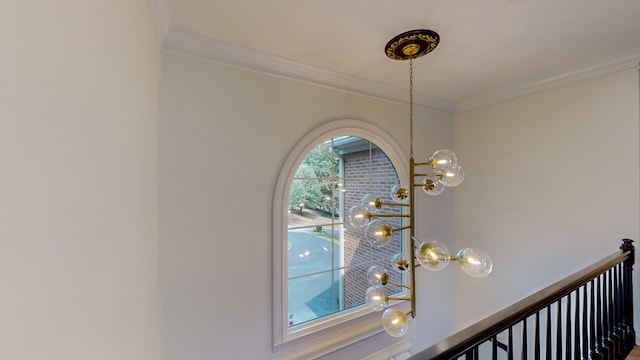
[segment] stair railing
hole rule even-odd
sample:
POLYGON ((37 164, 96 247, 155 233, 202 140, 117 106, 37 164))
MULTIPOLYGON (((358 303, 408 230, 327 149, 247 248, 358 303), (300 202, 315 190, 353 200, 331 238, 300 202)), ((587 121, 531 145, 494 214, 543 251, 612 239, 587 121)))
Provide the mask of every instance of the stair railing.
POLYGON ((634 261, 634 248, 632 239, 623 239, 620 250, 607 257, 457 333, 412 356, 410 360, 462 359, 466 360, 487 359, 593 359, 597 360, 624 359, 635 345, 635 332, 633 322, 633 302, 632 273, 634 261))

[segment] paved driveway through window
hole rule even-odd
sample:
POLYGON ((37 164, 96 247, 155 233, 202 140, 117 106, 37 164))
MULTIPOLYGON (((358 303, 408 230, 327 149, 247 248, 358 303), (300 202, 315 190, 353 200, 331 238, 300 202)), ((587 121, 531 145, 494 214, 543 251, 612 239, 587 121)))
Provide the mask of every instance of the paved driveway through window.
POLYGON ((331 241, 328 234, 322 234, 303 229, 305 230, 290 230, 288 234, 289 246, 288 268, 289 272, 288 293, 289 322, 296 325, 316 318, 332 314, 340 309, 340 301, 339 297, 342 279, 342 271, 334 271, 330 269, 339 267, 341 255, 339 245, 331 241))

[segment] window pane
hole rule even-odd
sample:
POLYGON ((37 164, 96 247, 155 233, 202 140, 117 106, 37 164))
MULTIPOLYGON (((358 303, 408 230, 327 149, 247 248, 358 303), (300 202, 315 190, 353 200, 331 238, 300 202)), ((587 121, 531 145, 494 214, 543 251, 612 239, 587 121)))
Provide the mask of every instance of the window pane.
MULTIPOLYGON (((381 265, 388 269, 390 280, 401 283, 403 277, 390 265, 393 255, 402 251, 402 232, 397 230, 384 248, 374 248, 366 241, 364 229, 358 229, 347 225, 349 208, 359 205, 366 194, 379 195, 384 203, 391 203, 390 189, 399 182, 394 166, 384 152, 368 140, 352 136, 342 136, 323 142, 312 150, 299 166, 290 184, 288 219, 288 327, 295 326, 345 310, 364 305, 365 293, 369 285, 366 278, 367 271, 373 265, 381 265)), ((388 223, 394 230, 404 226, 401 218, 385 217, 377 219, 377 223, 388 223)), ((387 215, 401 215, 404 208, 399 206, 385 206, 375 213, 387 215)), ((402 289, 387 284, 386 289, 390 295, 402 289)))
POLYGON ((319 145, 308 154, 296 173, 294 178, 306 178, 310 177, 331 179, 339 176, 339 158, 332 147, 332 141, 328 141, 319 145), (307 168, 302 171, 300 168, 307 168), (309 176, 309 174, 313 174, 313 176, 309 176))
POLYGON ((288 261, 289 279, 321 272, 328 272, 339 266, 342 256, 339 246, 334 246, 335 244, 331 236, 330 229, 326 232, 321 226, 319 231, 315 228, 296 229, 288 231, 288 261))
POLYGON ((314 179, 292 179, 289 198, 288 221, 288 227, 293 228, 317 226, 329 226, 339 221, 341 216, 340 205, 340 193, 339 189, 343 184, 337 180, 321 179, 312 178, 314 179))
POLYGON ((335 308, 336 288, 340 286, 340 279, 334 279, 333 272, 332 271, 311 275, 289 280, 288 302, 289 316, 288 327, 294 326, 332 314, 335 308))
MULTIPOLYGON (((374 265, 383 266, 387 271, 389 276, 389 280, 400 283, 402 282, 401 273, 395 270, 391 260, 394 254, 401 252, 401 242, 402 238, 401 233, 395 233, 391 241, 387 246, 380 248, 372 248, 364 238, 363 234, 356 236, 353 230, 349 229, 345 231, 344 252, 344 262, 345 266, 344 281, 344 293, 349 295, 345 297, 345 307, 351 307, 363 304, 364 297, 366 289, 370 286, 367 281, 367 272, 370 267, 374 265)), ((399 291, 400 289, 389 284, 384 288, 391 294, 399 291)))

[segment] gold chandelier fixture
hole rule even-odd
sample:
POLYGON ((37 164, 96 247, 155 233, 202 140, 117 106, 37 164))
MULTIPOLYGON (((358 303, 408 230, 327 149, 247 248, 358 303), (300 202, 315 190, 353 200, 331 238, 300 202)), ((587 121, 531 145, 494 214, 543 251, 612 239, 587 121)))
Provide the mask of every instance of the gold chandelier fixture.
POLYGON ((390 336, 399 337, 405 335, 408 329, 408 316, 416 317, 416 290, 415 271, 419 266, 432 271, 443 270, 451 260, 457 262, 463 271, 473 277, 486 277, 492 270, 492 261, 485 251, 475 248, 464 248, 452 256, 444 244, 433 240, 420 242, 416 239, 415 200, 415 188, 421 188, 426 194, 434 196, 443 192, 446 187, 455 187, 464 180, 464 170, 458 163, 455 153, 444 149, 436 150, 426 162, 415 162, 413 148, 413 59, 421 57, 429 53, 437 47, 440 37, 435 31, 420 29, 405 32, 396 36, 388 42, 385 48, 386 55, 393 60, 409 60, 410 140, 410 183, 408 188, 394 186, 391 190, 392 202, 384 202, 381 196, 366 195, 360 205, 353 206, 349 211, 349 223, 353 228, 365 228, 365 239, 374 247, 379 248, 390 242, 394 233, 409 230, 409 257, 397 253, 392 259, 393 267, 409 277, 408 284, 390 281, 388 272, 381 266, 375 265, 370 267, 367 274, 367 280, 370 286, 366 291, 366 305, 376 311, 384 311, 382 317, 383 327, 390 336), (390 297, 384 287, 388 284, 408 289, 409 297, 390 297), (393 218, 408 219, 409 225, 393 228, 384 218, 393 218), (386 207, 399 207, 408 210, 408 214, 383 214, 380 210, 386 207), (392 306, 400 301, 410 301, 410 310, 406 312, 392 306))

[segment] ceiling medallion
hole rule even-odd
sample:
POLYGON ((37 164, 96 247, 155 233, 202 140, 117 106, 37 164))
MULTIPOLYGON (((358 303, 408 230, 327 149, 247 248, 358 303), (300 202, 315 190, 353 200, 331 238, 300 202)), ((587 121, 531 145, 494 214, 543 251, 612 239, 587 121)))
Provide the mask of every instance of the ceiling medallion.
POLYGON ((416 59, 427 54, 436 48, 439 43, 440 37, 437 33, 431 30, 421 29, 404 32, 394 37, 385 45, 385 52, 388 57, 394 60, 407 60, 410 58, 416 59))

